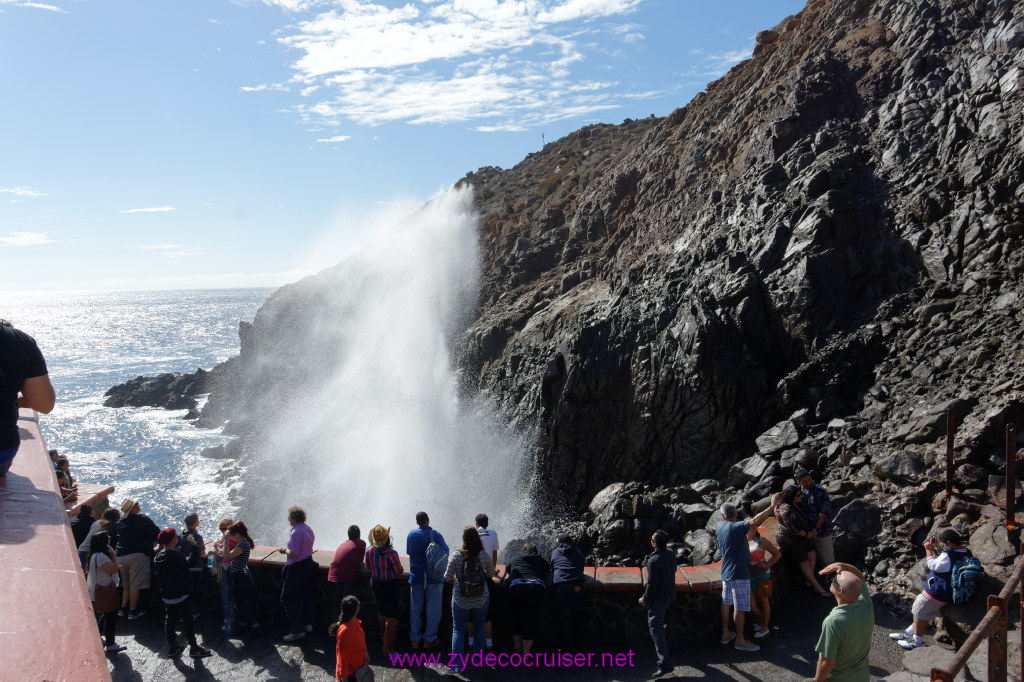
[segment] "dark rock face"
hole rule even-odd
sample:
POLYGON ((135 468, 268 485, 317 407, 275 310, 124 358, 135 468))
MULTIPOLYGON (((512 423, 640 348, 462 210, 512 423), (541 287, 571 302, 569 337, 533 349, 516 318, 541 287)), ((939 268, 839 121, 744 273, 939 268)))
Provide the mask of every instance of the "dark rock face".
POLYGON ((199 416, 194 411, 197 406, 196 396, 208 391, 208 382, 209 374, 200 368, 195 374, 166 373, 153 377, 139 377, 109 389, 105 394, 104 407, 141 407, 146 406, 170 409, 188 409, 192 418, 199 416))

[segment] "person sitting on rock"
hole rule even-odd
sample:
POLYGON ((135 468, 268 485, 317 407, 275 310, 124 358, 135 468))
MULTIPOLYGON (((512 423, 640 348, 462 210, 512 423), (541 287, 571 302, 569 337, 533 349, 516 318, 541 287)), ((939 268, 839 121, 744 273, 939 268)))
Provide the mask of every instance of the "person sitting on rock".
POLYGON ((822 588, 814 573, 814 569, 817 556, 813 542, 816 532, 803 510, 802 501, 802 488, 797 485, 789 485, 783 490, 781 502, 776 511, 776 518, 779 524, 778 540, 785 560, 796 564, 804 577, 806 587, 822 597, 829 597, 830 593, 822 588))
POLYGON ((924 646, 923 635, 931 621, 937 617, 943 607, 953 601, 952 568, 962 558, 972 556, 970 550, 965 547, 959 534, 950 528, 940 534, 939 538, 929 537, 924 543, 929 574, 924 588, 912 604, 913 623, 903 631, 889 634, 891 638, 897 641, 901 647, 908 650, 924 646))
POLYGON ((835 561, 834 556, 832 529, 832 512, 828 492, 819 484, 815 482, 810 472, 805 469, 799 469, 794 476, 795 481, 801 488, 801 493, 803 497, 803 508, 814 531, 813 542, 817 556, 817 560, 823 565, 829 565, 835 561))

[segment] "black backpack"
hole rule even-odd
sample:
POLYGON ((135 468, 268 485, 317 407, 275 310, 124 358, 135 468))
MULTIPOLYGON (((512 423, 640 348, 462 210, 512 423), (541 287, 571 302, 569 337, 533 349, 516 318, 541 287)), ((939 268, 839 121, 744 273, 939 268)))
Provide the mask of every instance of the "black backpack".
POLYGON ((477 555, 471 558, 469 557, 464 558, 459 578, 459 592, 462 597, 470 598, 474 598, 482 596, 486 589, 486 583, 487 577, 477 555))

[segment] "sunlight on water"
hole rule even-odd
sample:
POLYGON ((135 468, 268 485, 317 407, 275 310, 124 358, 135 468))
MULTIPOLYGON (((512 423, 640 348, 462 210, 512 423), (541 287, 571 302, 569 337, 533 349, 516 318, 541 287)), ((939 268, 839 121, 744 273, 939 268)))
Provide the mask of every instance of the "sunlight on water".
POLYGON ((197 429, 181 418, 186 412, 143 408, 103 408, 103 393, 110 387, 140 375, 154 375, 165 372, 194 372, 199 366, 208 369, 239 352, 238 322, 251 319, 270 289, 222 291, 112 292, 107 293, 6 295, 0 307, 0 315, 36 338, 45 356, 58 399, 54 412, 39 418, 47 444, 70 457, 73 474, 83 482, 109 483, 117 487, 110 502, 115 505, 128 496, 140 498, 144 510, 161 526, 181 524, 184 514, 193 509, 201 513, 203 533, 214 533, 218 516, 238 511, 228 496, 235 482, 222 474, 223 463, 200 456, 201 449, 227 441, 216 431, 197 429))

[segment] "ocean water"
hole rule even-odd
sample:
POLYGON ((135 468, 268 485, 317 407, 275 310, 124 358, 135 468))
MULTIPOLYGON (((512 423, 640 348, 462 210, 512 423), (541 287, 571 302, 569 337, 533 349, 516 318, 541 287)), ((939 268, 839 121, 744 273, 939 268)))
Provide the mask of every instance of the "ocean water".
POLYGON ((239 353, 238 321, 250 321, 273 289, 251 289, 132 292, 6 294, 0 305, 0 316, 35 338, 44 355, 58 399, 53 413, 39 417, 42 431, 50 448, 56 448, 70 458, 72 474, 81 481, 112 484, 116 488, 110 503, 117 504, 126 497, 135 497, 158 525, 180 527, 186 512, 199 512, 203 535, 214 534, 219 517, 237 512, 227 494, 243 482, 224 474, 225 461, 201 457, 201 449, 227 441, 218 430, 199 429, 183 419, 184 410, 172 411, 154 408, 109 408, 102 406, 104 391, 136 376, 207 369, 239 353))

